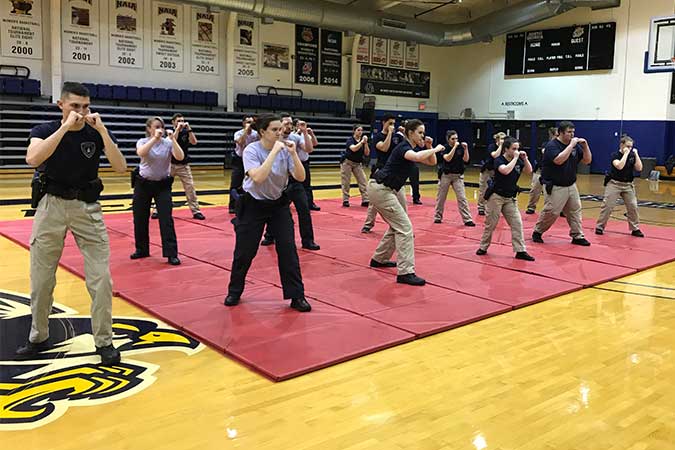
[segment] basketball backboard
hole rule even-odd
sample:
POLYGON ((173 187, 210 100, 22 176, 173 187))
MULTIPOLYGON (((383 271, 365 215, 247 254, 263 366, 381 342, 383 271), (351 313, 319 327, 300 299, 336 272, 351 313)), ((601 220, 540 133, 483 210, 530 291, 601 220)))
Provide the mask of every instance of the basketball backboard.
POLYGON ((645 59, 645 73, 660 72, 675 72, 675 16, 667 16, 665 17, 656 17, 651 19, 649 41, 649 47, 645 59))

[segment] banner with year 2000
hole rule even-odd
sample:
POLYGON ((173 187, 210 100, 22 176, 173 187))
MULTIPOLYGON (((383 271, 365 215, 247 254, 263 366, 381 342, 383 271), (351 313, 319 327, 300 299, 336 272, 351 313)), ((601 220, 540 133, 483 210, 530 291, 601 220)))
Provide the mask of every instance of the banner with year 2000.
POLYGON ((7 57, 34 59, 42 59, 43 46, 42 39, 42 0, 14 0, 0 2, 0 39, 2 56, 7 57))
POLYGON ((152 11, 152 70, 158 70, 176 72, 183 72, 184 58, 183 6, 182 4, 167 3, 159 2, 153 2, 152 11))
POLYGON ((144 63, 143 40, 143 0, 110 0, 109 27, 110 40, 109 51, 109 64, 113 66, 135 68, 143 68, 144 63))
POLYGON ((99 0, 62 0, 62 61, 68 63, 72 63, 98 65, 100 61, 99 10, 99 0))

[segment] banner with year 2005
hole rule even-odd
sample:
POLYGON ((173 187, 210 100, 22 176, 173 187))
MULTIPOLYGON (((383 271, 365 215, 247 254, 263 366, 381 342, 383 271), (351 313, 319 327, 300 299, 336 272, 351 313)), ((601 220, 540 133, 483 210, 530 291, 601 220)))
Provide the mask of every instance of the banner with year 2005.
POLYGON ((110 0, 109 27, 110 40, 109 51, 109 64, 112 66, 136 68, 143 68, 144 57, 143 46, 143 4, 142 0, 110 0))
POLYGON ((99 12, 99 0, 62 0, 62 58, 65 63, 72 63, 98 65, 100 61, 99 12))
POLYGON ((219 57, 219 20, 220 14, 216 12, 212 12, 204 8, 192 6, 191 11, 191 72, 195 73, 214 74, 219 74, 219 67, 218 63, 219 57))
POLYGON ((5 57, 36 59, 42 59, 43 46, 42 39, 42 0, 14 0, 0 3, 0 32, 1 54, 5 57))
POLYGON ((183 5, 179 4, 158 2, 153 2, 152 9, 152 70, 158 70, 176 72, 183 72, 184 58, 183 5))

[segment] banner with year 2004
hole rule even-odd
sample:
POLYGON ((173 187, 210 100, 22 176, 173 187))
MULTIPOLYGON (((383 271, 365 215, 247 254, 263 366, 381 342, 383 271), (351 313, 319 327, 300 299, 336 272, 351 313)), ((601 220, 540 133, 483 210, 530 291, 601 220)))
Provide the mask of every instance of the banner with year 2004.
POLYGON ((216 12, 212 12, 204 8, 192 6, 191 11, 191 72, 195 73, 214 74, 214 75, 219 73, 219 21, 220 14, 216 12))
POLYGON ((14 0, 0 3, 0 39, 2 56, 7 57, 34 59, 42 59, 43 46, 42 39, 42 0, 14 0))
POLYGON ((100 61, 99 12, 99 0, 62 0, 62 60, 67 63, 73 63, 98 65, 100 61))
POLYGON ((136 68, 143 68, 143 60, 144 56, 143 47, 143 4, 142 0, 110 0, 109 27, 110 40, 109 51, 109 64, 112 66, 136 68))
POLYGON ((179 4, 158 2, 153 2, 152 9, 152 70, 158 70, 176 72, 183 72, 184 56, 183 19, 183 5, 179 4))

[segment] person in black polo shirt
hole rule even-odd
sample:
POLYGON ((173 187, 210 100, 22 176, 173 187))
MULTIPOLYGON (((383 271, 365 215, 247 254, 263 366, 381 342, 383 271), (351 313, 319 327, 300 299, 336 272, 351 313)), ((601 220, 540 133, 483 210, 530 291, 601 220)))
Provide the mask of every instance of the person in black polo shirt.
MULTIPOLYGON (((419 183, 420 172, 419 168, 417 164, 415 164, 410 176, 409 179, 411 190, 412 203, 415 205, 422 205, 421 199, 420 188, 420 181, 419 183)), ((396 137, 398 137, 398 143, 402 142, 405 138, 405 125, 408 120, 402 120, 400 124, 397 129, 396 137)), ((417 148, 422 150, 426 147, 417 148)))
POLYGON ((632 138, 626 135, 620 139, 620 150, 611 155, 611 164, 609 173, 607 177, 603 203, 595 229, 595 234, 602 235, 618 198, 622 198, 626 207, 629 227, 632 235, 638 237, 644 237, 643 233, 639 228, 639 217, 635 187, 633 181, 635 172, 641 172, 643 165, 634 144, 632 138))
POLYGON ((126 162, 117 145, 115 137, 106 128, 100 116, 90 111, 89 91, 82 84, 69 82, 63 84, 61 96, 57 103, 62 112, 61 119, 35 126, 31 131, 25 162, 37 169, 33 181, 33 203, 38 202, 30 242, 31 311, 32 321, 28 343, 16 351, 16 358, 23 360, 35 359, 39 353, 49 350, 49 315, 51 311, 56 280, 55 275, 62 252, 67 231, 71 231, 84 258, 86 287, 92 298, 91 316, 93 338, 97 353, 105 365, 117 364, 120 360, 120 352, 112 345, 112 283, 109 264, 110 253, 109 240, 98 200, 103 187, 97 173, 103 153, 117 173, 126 172, 126 162))
POLYGON ((519 143, 515 138, 506 137, 503 142, 503 154, 494 160, 495 173, 493 181, 492 192, 488 192, 488 197, 486 207, 487 215, 484 229, 479 248, 476 252, 477 255, 485 255, 491 242, 492 235, 498 223, 501 213, 511 228, 512 240, 512 246, 517 258, 528 261, 534 261, 533 257, 527 253, 524 239, 522 221, 516 199, 519 190, 517 182, 522 172, 532 173, 532 167, 525 151, 519 151, 519 143))
POLYGON ((456 195, 459 211, 465 226, 474 227, 475 223, 473 222, 465 192, 464 181, 464 176, 465 164, 469 162, 470 157, 467 143, 459 141, 457 132, 453 130, 449 130, 446 134, 447 144, 441 158, 439 170, 439 180, 436 204, 434 223, 442 223, 445 202, 451 185, 456 195))
POLYGON ((389 228, 380 242, 370 262, 371 267, 398 267, 397 282, 413 285, 425 285, 425 280, 415 275, 414 260, 414 238, 412 225, 406 211, 405 202, 401 203, 398 195, 405 182, 409 177, 416 162, 421 162, 432 167, 437 164, 436 153, 444 150, 444 145, 438 145, 431 149, 431 141, 426 141, 427 150, 415 151, 416 148, 425 145, 425 126, 420 120, 415 119, 407 121, 405 129, 405 139, 393 150, 384 167, 376 172, 374 178, 370 180, 367 189, 371 204, 388 224, 389 228), (389 261, 395 250, 397 254, 397 262, 389 261))
POLYGON ((370 150, 367 136, 363 135, 363 127, 356 123, 353 127, 353 136, 348 139, 345 145, 345 149, 342 157, 343 159, 340 166, 341 170, 341 182, 343 203, 349 203, 350 195, 350 185, 352 174, 356 177, 362 200, 361 206, 368 206, 369 202, 366 190, 366 179, 362 164, 364 158, 369 158, 370 154, 370 150))
POLYGON ((576 175, 578 163, 590 164, 592 160, 591 151, 586 139, 575 137, 575 125, 569 121, 563 121, 558 125, 559 136, 551 141, 546 145, 542 163, 541 183, 545 188, 545 204, 536 224, 532 236, 533 241, 537 243, 544 243, 542 236, 555 222, 562 211, 570 227, 570 234, 573 244, 585 246, 590 246, 590 242, 585 239, 582 227, 582 206, 576 183, 576 175))
POLYGON ((484 196, 488 186, 488 181, 494 177, 494 159, 501 155, 503 141, 506 136, 504 132, 499 132, 493 135, 494 142, 488 146, 486 158, 481 162, 483 163, 480 170, 479 181, 478 215, 484 216, 486 202, 484 196))

